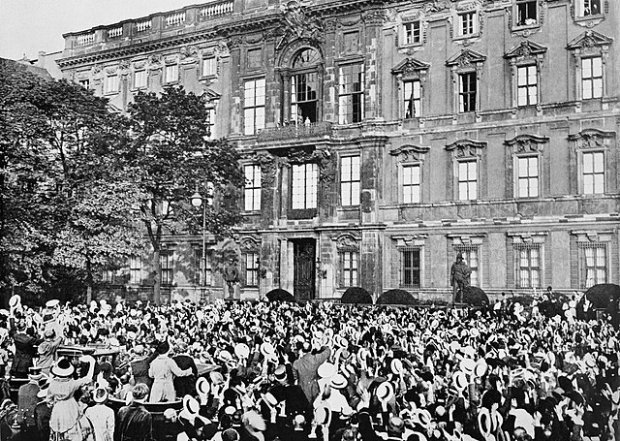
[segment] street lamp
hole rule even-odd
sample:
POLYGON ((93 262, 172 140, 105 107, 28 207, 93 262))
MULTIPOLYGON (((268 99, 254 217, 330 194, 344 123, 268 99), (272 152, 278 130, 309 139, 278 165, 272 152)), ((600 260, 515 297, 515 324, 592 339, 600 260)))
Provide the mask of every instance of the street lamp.
POLYGON ((207 206, 213 206, 213 184, 208 181, 206 191, 206 198, 197 190, 191 197, 191 202, 194 207, 198 208, 202 206, 203 210, 202 215, 202 246, 201 269, 201 288, 202 286, 201 298, 204 298, 204 294, 206 287, 206 214, 207 206), (207 203, 202 203, 204 199, 207 203))

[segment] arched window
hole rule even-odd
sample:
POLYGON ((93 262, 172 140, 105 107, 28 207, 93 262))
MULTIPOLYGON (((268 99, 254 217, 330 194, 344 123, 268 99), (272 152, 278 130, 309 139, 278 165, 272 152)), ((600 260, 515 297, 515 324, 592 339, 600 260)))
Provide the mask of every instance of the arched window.
POLYGON ((295 56, 291 65, 290 84, 290 122, 298 124, 306 124, 319 122, 319 101, 321 85, 320 83, 319 68, 322 59, 320 54, 315 48, 305 48, 295 56))

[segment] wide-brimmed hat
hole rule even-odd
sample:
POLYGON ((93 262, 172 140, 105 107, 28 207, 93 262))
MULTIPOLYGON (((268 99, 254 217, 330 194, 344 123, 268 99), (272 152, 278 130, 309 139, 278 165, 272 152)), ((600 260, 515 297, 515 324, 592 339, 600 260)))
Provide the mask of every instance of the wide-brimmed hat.
POLYGON ((345 389, 348 383, 347 379, 341 374, 336 374, 330 378, 330 386, 336 389, 345 389))
POLYGON ((60 300, 56 299, 52 299, 48 301, 47 301, 45 305, 46 308, 52 309, 58 307, 60 303, 60 300))
POLYGON ((460 363, 460 369, 465 373, 469 375, 471 375, 474 371, 475 365, 476 367, 476 362, 472 359, 468 358, 464 358, 460 363))
POLYGON ((235 345, 234 351, 236 356, 240 359, 247 359, 249 358, 250 350, 247 344, 243 343, 237 343, 239 344, 235 345))
POLYGON ((417 409, 413 415, 413 421, 425 428, 429 427, 432 421, 432 417, 429 411, 425 409, 417 409))
POLYGON ((275 379, 279 381, 284 381, 287 379, 287 375, 286 368, 284 365, 280 365, 275 369, 274 374, 275 379))
POLYGON ((383 402, 387 402, 391 400, 395 395, 394 386, 388 381, 384 381, 377 386, 375 393, 378 399, 383 402))
POLYGON ((106 389, 101 387, 99 387, 93 391, 93 401, 97 403, 102 403, 108 400, 108 393, 106 389))
POLYGON ((488 369, 488 365, 485 359, 481 357, 481 359, 477 361, 475 365, 473 370, 473 374, 474 376, 479 378, 485 375, 488 369))
POLYGON ((198 415, 200 410, 200 405, 198 401, 193 397, 190 395, 185 395, 183 399, 183 410, 187 415, 194 416, 198 415))
POLYGON ((403 371, 403 365, 401 360, 399 359, 393 359, 390 364, 391 371, 396 375, 400 375, 403 371))
POLYGON ((329 378, 333 376, 338 372, 337 368, 334 364, 327 362, 325 362, 319 366, 317 370, 317 373, 320 378, 329 378))
POLYGON ((468 381, 465 373, 461 371, 457 371, 454 375, 453 377, 453 381, 456 388, 460 391, 464 390, 468 385, 468 381))
POLYGON ((39 380, 43 377, 42 370, 40 367, 33 366, 28 369, 28 378, 31 380, 37 381, 39 380))
POLYGON ((263 342, 260 347, 260 351, 266 358, 270 358, 275 357, 276 353, 275 349, 272 344, 268 342, 263 342))
POLYGON ((206 398, 207 398, 210 390, 210 385, 206 378, 204 377, 199 377, 196 383, 196 390, 198 394, 201 399, 206 398))
POLYGON ((69 377, 73 375, 75 371, 74 367, 67 358, 60 358, 57 362, 51 369, 52 374, 57 377, 64 378, 69 377))
POLYGON ((9 307, 12 308, 17 308, 20 304, 21 306, 21 298, 18 294, 14 294, 9 300, 9 307))

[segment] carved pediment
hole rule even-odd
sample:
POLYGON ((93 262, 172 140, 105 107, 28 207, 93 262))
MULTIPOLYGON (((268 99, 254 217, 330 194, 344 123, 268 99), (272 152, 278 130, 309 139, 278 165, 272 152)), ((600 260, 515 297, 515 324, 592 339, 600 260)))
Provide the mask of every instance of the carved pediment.
POLYGON ((360 238, 355 235, 351 233, 342 233, 334 238, 338 250, 359 250, 360 238))
POLYGON ((462 139, 454 142, 446 146, 445 150, 453 152, 454 156, 458 158, 463 157, 474 157, 479 155, 478 150, 486 147, 487 143, 486 142, 478 141, 467 139, 462 139))
POLYGON ((216 101, 220 99, 222 94, 210 88, 206 88, 203 94, 207 99, 209 101, 216 101))
POLYGON ((573 40, 568 44, 567 49, 571 50, 580 49, 587 49, 595 47, 606 46, 610 45, 613 41, 612 39, 592 30, 588 30, 573 40))
POLYGON ((241 238, 239 242, 239 246, 240 250, 245 251, 257 251, 260 247, 260 239, 257 238, 252 236, 247 236, 242 238, 241 238))
POLYGON ((520 135, 512 139, 508 140, 507 139, 504 143, 506 146, 514 148, 516 153, 537 152, 542 150, 542 146, 549 141, 549 138, 535 135, 520 135))
POLYGON ((486 56, 479 53, 470 49, 463 49, 460 53, 454 56, 447 61, 446 65, 450 67, 455 66, 461 67, 474 66, 477 64, 482 63, 486 60, 486 56))
POLYGON ((285 4, 280 6, 282 14, 284 35, 284 40, 304 39, 317 42, 323 41, 323 24, 319 18, 311 15, 309 8, 310 2, 299 2, 295 0, 291 0, 285 4))
POLYGON ((531 41, 526 40, 523 41, 517 46, 504 55, 504 58, 508 59, 515 58, 528 58, 537 56, 546 53, 547 48, 531 41))
POLYGON ((399 74, 406 75, 428 70, 430 67, 430 63, 423 62, 414 58, 405 58, 392 69, 392 74, 399 74))
POLYGON ((569 135, 568 139, 575 142, 578 148, 598 148, 607 146, 615 136, 615 132, 611 131, 607 131, 591 128, 589 129, 585 129, 578 133, 577 134, 569 135))
POLYGON ((408 145, 404 145, 390 151, 390 155, 398 157, 398 160, 402 162, 411 161, 416 161, 420 160, 420 156, 430 151, 430 147, 426 146, 408 145))

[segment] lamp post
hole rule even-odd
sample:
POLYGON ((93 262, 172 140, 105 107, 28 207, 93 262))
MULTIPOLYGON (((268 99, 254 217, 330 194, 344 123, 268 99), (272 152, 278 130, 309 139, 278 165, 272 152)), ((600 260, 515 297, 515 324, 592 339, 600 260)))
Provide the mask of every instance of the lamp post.
POLYGON ((206 198, 197 191, 192 195, 191 200, 192 205, 197 208, 202 207, 202 245, 201 268, 201 298, 204 297, 204 293, 206 288, 206 214, 207 206, 212 206, 213 202, 213 183, 207 183, 206 198))

